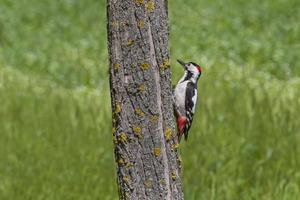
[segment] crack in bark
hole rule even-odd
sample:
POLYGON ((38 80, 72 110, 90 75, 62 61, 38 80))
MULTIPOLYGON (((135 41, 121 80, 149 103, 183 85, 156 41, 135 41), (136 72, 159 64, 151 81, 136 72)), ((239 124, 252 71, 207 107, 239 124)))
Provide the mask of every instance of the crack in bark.
MULTIPOLYGON (((162 153, 163 161, 165 168, 164 174, 166 182, 167 190, 167 194, 166 198, 169 199, 171 199, 171 192, 170 185, 169 180, 170 182, 169 172, 169 168, 167 160, 168 160, 166 151, 165 144, 163 129, 163 125, 162 108, 162 104, 160 82, 160 76, 158 71, 156 69, 155 71, 155 77, 154 75, 157 91, 157 99, 159 114, 158 124, 160 132, 161 132, 160 136, 161 136, 162 145, 161 150, 162 148, 162 153)), ((153 66, 157 66, 158 68, 158 65, 155 54, 154 43, 150 24, 149 22, 148 33, 149 40, 150 46, 150 55, 152 63, 153 66)))

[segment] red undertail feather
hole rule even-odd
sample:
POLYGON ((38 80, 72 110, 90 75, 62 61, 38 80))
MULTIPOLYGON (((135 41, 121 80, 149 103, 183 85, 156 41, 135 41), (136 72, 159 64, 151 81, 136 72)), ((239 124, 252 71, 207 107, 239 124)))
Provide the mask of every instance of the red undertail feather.
POLYGON ((184 128, 185 128, 187 122, 187 118, 184 116, 179 116, 177 119, 178 135, 178 141, 179 143, 184 132, 184 128))

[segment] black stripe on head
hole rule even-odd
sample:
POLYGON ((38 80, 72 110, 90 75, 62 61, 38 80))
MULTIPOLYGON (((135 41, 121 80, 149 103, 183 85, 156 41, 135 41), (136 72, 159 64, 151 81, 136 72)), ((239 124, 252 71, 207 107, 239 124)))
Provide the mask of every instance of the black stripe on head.
POLYGON ((193 62, 189 62, 195 66, 199 66, 199 65, 193 62))
POLYGON ((184 80, 180 82, 183 82, 188 80, 193 76, 192 72, 188 71, 187 70, 187 74, 184 80))

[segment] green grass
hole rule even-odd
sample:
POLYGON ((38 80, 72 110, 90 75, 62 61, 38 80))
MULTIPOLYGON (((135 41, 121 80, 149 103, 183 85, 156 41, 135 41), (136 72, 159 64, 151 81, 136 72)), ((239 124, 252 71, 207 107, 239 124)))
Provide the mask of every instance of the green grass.
MULTIPOLYGON (((176 58, 194 61, 203 64, 204 72, 199 85, 199 103, 188 143, 181 143, 181 155, 183 162, 184 191, 186 199, 247 200, 297 200, 300 195, 300 116, 299 112, 300 104, 300 22, 299 0, 262 1, 254 0, 247 1, 233 0, 227 1, 215 0, 211 1, 197 0, 187 1, 175 0, 169 2, 172 66, 174 84, 182 74, 181 68, 175 62, 176 58)), ((65 199, 117 199, 112 142, 106 42, 105 1, 88 0, 84 1, 74 0, 55 1, 45 0, 2 0, 0 8, 0 199, 65 199)))

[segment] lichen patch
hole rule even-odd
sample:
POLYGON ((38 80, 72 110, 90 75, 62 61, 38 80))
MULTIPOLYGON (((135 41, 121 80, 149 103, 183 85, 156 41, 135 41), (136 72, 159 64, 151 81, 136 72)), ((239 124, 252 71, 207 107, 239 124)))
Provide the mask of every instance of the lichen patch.
POLYGON ((123 132, 122 131, 118 137, 118 142, 124 143, 128 143, 126 142, 128 141, 126 133, 123 132))
POLYGON ((165 59, 161 65, 160 64, 160 68, 163 70, 167 70, 166 69, 170 68, 170 60, 169 59, 165 59))
POLYGON ((144 71, 149 69, 150 67, 151 66, 147 63, 142 63, 140 66, 140 68, 144 71))
POLYGON ((146 90, 146 86, 143 84, 141 84, 138 89, 140 93, 141 92, 145 92, 146 90))
POLYGON ((144 0, 135 0, 135 3, 140 5, 143 4, 144 4, 144 0))
POLYGON ((122 110, 121 105, 120 103, 116 103, 115 108, 114 114, 115 112, 115 114, 119 114, 122 110))
POLYGON ((171 173, 171 177, 174 182, 177 178, 176 171, 172 171, 171 173))
POLYGON ((156 157, 160 156, 161 154, 161 149, 159 147, 155 147, 157 148, 154 148, 153 152, 156 157))
POLYGON ((134 41, 135 40, 129 39, 127 41, 127 46, 129 46, 133 45, 134 41))
POLYGON ((166 141, 169 141, 171 138, 172 134, 172 130, 171 129, 167 127, 164 133, 164 134, 166 141))
POLYGON ((156 123, 158 121, 158 117, 160 116, 157 115, 151 115, 150 118, 150 122, 152 123, 156 123))
POLYGON ((139 20, 137 24, 139 28, 144 28, 145 26, 145 21, 143 20, 139 20))
POLYGON ((142 128, 139 126, 134 126, 133 129, 134 134, 140 139, 143 138, 142 133, 142 128))
POLYGON ((135 114, 140 117, 144 117, 145 115, 143 111, 139 108, 136 108, 135 110, 135 114))
POLYGON ((146 9, 149 13, 150 12, 154 11, 154 4, 153 0, 149 0, 146 4, 146 9))
POLYGON ((116 63, 113 65, 113 68, 116 73, 117 72, 119 71, 121 67, 120 64, 116 63))

